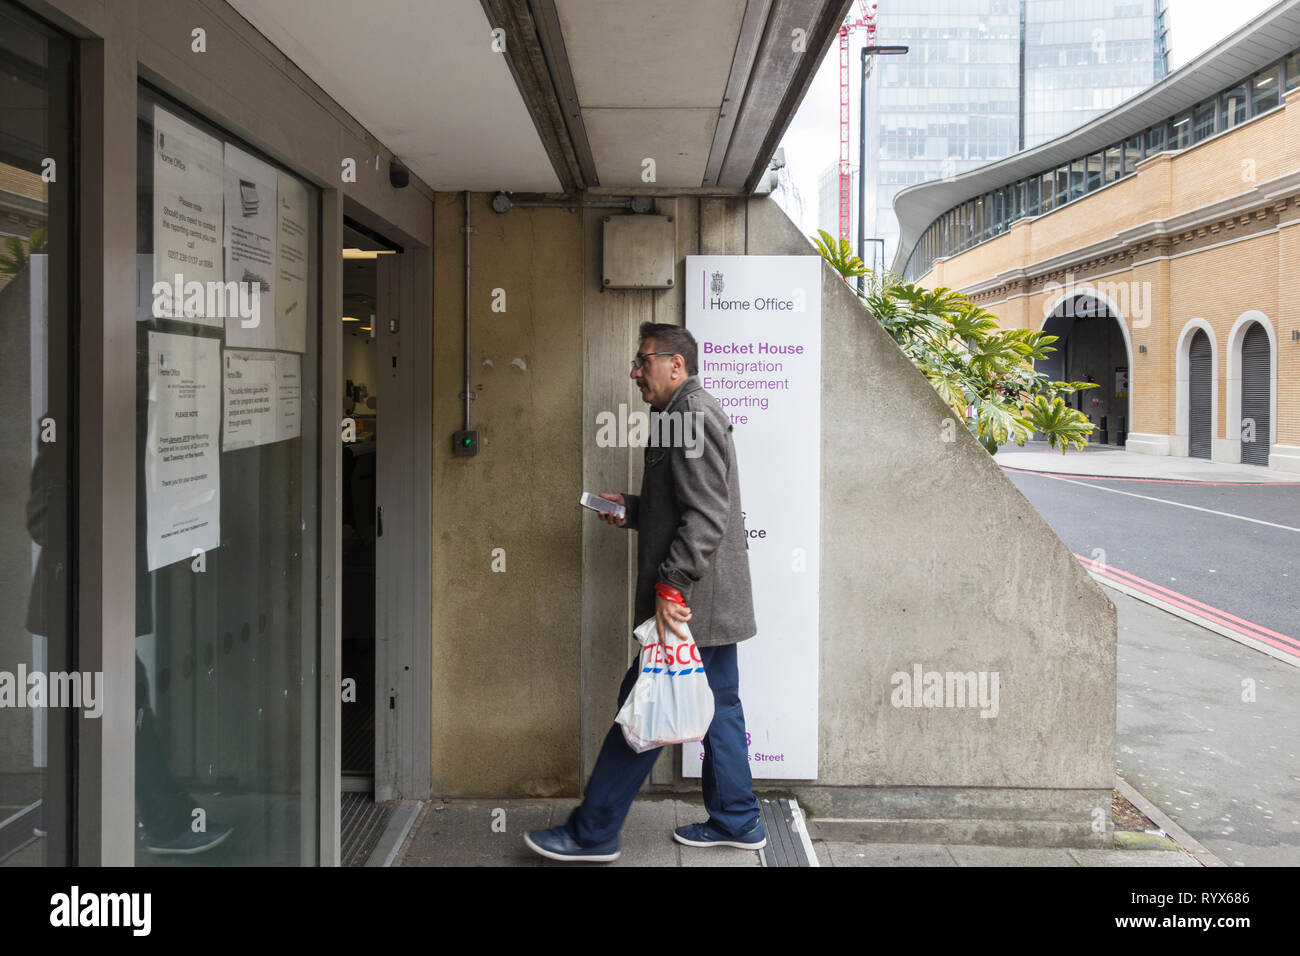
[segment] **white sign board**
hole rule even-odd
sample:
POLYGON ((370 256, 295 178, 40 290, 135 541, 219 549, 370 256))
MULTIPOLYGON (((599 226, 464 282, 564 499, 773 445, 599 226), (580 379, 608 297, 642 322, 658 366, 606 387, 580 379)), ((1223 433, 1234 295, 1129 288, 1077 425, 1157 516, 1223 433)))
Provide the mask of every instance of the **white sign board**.
MULTIPOLYGON (((704 389, 718 400, 733 422, 758 634, 739 645, 738 659, 752 776, 761 779, 816 779, 818 754, 820 434, 821 364, 821 258, 810 256, 687 256, 686 261, 686 326, 697 339, 699 376, 704 389)), ((698 744, 683 745, 683 775, 700 776, 704 748, 698 744)))
POLYGON ((218 339, 150 332, 149 339, 147 436, 144 462, 147 516, 147 560, 149 572, 192 556, 193 549, 212 550, 220 544, 220 469, 218 443, 220 420, 220 343, 218 339))

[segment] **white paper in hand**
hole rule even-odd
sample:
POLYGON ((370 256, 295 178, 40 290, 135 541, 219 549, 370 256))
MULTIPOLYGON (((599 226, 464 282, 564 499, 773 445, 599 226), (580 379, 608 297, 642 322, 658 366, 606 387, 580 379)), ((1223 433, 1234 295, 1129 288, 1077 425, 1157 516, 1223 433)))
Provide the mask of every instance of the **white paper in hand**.
POLYGON ((685 641, 666 629, 667 646, 660 644, 655 619, 650 617, 633 631, 642 646, 639 659, 640 672, 633 688, 616 718, 630 747, 638 753, 671 744, 699 741, 706 735, 714 713, 713 693, 709 686, 699 650, 685 624, 677 624, 686 636, 685 641))

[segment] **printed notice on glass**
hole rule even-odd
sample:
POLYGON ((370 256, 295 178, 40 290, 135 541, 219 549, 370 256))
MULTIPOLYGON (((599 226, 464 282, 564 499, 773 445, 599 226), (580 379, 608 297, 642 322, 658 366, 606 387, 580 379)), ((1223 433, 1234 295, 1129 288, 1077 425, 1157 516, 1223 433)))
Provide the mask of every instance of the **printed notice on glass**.
MULTIPOLYGON (((220 141, 155 105, 154 112, 152 241, 153 245, 153 276, 142 275, 140 285, 151 290, 156 281, 173 285, 197 282, 206 290, 208 283, 223 280, 222 242, 223 232, 223 153, 220 141)), ((220 327, 222 323, 220 316, 202 314, 185 317, 193 322, 220 327)), ((152 317, 153 295, 143 301, 137 317, 142 320, 152 317)), ((178 317, 168 309, 168 314, 153 317, 178 317)))
MULTIPOLYGON (((685 324, 697 340, 700 384, 720 405, 733 427, 757 627, 757 638, 739 644, 738 657, 752 777, 770 779, 815 779, 818 759, 820 476, 821 420, 821 257, 808 256, 687 256, 685 324), (797 440, 797 455, 775 451, 789 447, 797 440)), ((703 748, 697 743, 682 746, 683 775, 701 776, 703 748)))
POLYGON ((275 346, 277 262, 277 171, 271 166, 229 144, 225 144, 225 279, 239 284, 243 299, 252 302, 255 289, 258 293, 256 308, 238 311, 226 317, 226 345, 236 347, 271 348, 275 346))
POLYGON ((231 451, 276 441, 276 383, 277 353, 261 351, 225 350, 223 354, 224 406, 222 451, 231 451))
POLYGON ((232 451, 299 437, 301 431, 301 356, 296 354, 261 351, 225 350, 223 354, 224 402, 222 451, 232 451))
POLYGON ((217 431, 220 426, 220 345, 218 339, 149 332, 147 437, 144 463, 147 517, 147 562, 149 572, 194 555, 195 549, 212 550, 220 544, 220 478, 217 431))
POLYGON ((308 190, 292 176, 280 172, 278 180, 277 249, 277 269, 274 324, 275 348, 283 351, 306 352, 306 329, 305 318, 308 284, 308 190))
POLYGON ((276 353, 276 426, 275 441, 281 441, 298 437, 301 433, 301 355, 292 353, 276 353))

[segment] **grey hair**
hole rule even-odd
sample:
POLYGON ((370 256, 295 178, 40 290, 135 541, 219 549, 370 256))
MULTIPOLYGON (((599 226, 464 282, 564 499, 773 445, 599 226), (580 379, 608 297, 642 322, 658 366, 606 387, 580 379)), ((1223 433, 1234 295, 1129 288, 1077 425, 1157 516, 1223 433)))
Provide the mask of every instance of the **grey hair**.
POLYGON ((643 322, 639 328, 640 340, 653 338, 659 350, 674 352, 683 356, 688 376, 698 374, 697 361, 697 343, 692 333, 683 327, 663 323, 643 322))

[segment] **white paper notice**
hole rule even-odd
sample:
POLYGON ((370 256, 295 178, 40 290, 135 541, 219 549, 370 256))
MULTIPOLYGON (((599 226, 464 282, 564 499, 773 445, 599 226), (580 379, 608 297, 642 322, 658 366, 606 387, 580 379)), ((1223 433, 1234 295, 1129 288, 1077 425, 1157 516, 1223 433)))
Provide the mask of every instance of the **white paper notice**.
POLYGON ((222 451, 230 451, 276 441, 276 354, 272 352, 225 350, 223 354, 224 406, 222 451))
POLYGON ((292 353, 277 353, 276 358, 276 413, 277 417, 275 441, 280 441, 298 437, 301 433, 301 355, 292 353))
MULTIPOLYGON (((182 284, 192 282, 220 282, 223 277, 222 247, 223 225, 223 155, 221 142, 160 108, 154 107, 153 187, 154 191, 152 231, 154 276, 145 277, 150 289, 156 280, 174 284, 176 275, 182 275, 182 284)), ((218 316, 193 316, 190 321, 220 327, 223 321, 218 316)))
POLYGON ((224 404, 222 451, 233 451, 297 437, 301 434, 301 355, 263 351, 225 350, 223 354, 224 404))
POLYGON ((218 339, 149 332, 147 436, 144 461, 147 516, 147 560, 149 572, 192 556, 194 549, 213 550, 220 544, 220 467, 216 433, 220 425, 220 344, 218 339))
POLYGON ((226 315, 226 345, 239 347, 274 348, 275 342, 277 199, 277 171, 271 166, 229 144, 225 144, 225 277, 227 281, 247 283, 260 289, 257 316, 226 315))
POLYGON ((285 351, 306 352, 305 312, 307 307, 308 241, 308 191, 293 177, 280 172, 278 180, 277 267, 275 306, 275 348, 285 351))

